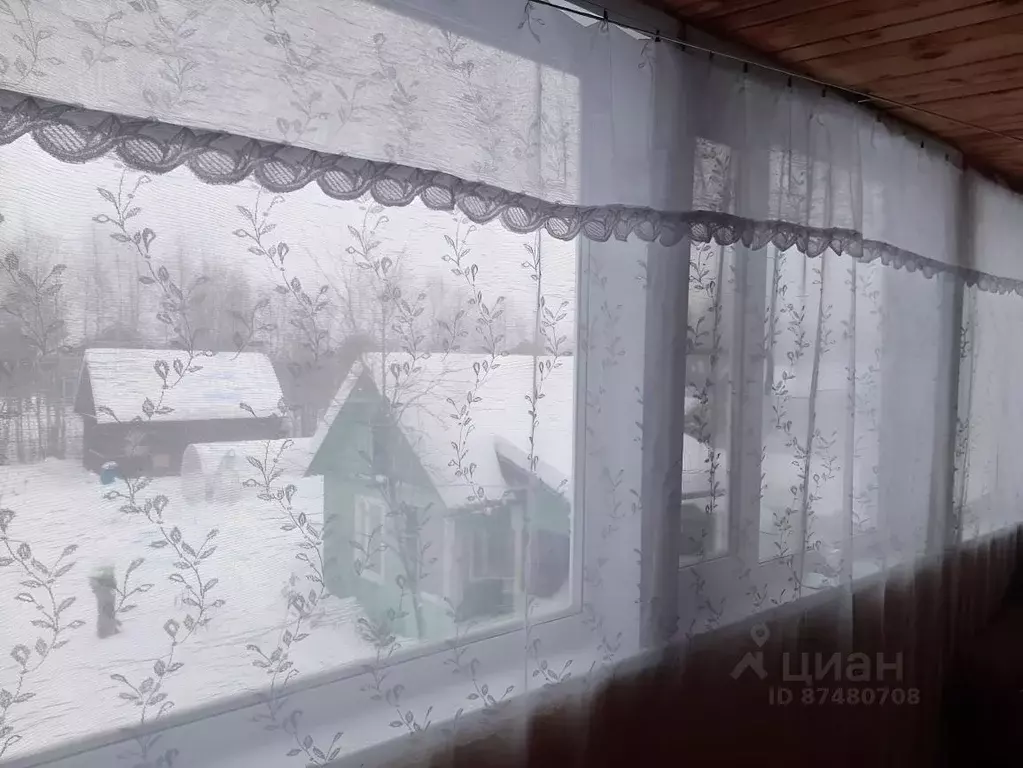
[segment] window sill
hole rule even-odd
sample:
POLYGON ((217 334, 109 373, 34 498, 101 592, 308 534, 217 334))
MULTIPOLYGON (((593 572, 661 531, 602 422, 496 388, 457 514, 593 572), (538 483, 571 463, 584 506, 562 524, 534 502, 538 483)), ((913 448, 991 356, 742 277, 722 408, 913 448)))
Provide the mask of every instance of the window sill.
POLYGON ((386 687, 400 683, 407 692, 399 705, 403 712, 414 712, 414 722, 431 723, 424 731, 442 733, 446 739, 465 730, 479 717, 483 723, 493 724, 495 714, 481 706, 468 670, 471 658, 479 659, 480 686, 485 683, 498 701, 511 685, 506 706, 497 707, 502 713, 515 707, 521 690, 542 684, 529 676, 534 663, 523 651, 530 635, 543 635, 543 659, 553 671, 572 658, 571 670, 589 670, 591 661, 600 657, 577 604, 556 611, 553 607, 525 622, 522 618, 494 620, 478 624, 457 639, 457 648, 468 650, 463 660, 465 675, 452 674, 453 639, 406 647, 375 664, 372 658, 356 660, 336 669, 294 680, 277 702, 283 704, 277 720, 280 725, 296 709, 302 713, 297 720, 299 743, 287 728, 265 729, 269 690, 247 693, 170 714, 144 727, 117 729, 22 756, 10 763, 11 768, 27 768, 45 763, 83 768, 108 768, 119 763, 123 755, 137 752, 137 738, 159 736, 159 744, 149 756, 177 748, 180 762, 217 768, 280 767, 289 752, 308 735, 321 750, 331 743, 335 732, 342 731, 340 761, 359 765, 364 750, 389 749, 391 742, 408 744, 397 736, 415 729, 398 723, 395 708, 372 699, 372 669, 387 678, 386 687))

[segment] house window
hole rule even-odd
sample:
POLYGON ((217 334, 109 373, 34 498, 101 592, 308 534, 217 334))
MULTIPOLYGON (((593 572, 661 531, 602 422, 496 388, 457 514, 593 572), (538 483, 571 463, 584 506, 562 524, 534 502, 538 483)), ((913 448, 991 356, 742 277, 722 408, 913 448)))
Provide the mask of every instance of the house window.
POLYGON ((383 503, 379 499, 358 494, 355 498, 354 521, 354 535, 353 544, 356 553, 355 560, 357 572, 365 579, 380 582, 384 580, 384 553, 386 546, 384 538, 386 517, 383 503))
POLYGON ((469 576, 470 581, 513 578, 514 574, 513 554, 514 550, 513 533, 509 525, 502 525, 495 520, 488 520, 482 525, 475 527, 471 534, 469 576))

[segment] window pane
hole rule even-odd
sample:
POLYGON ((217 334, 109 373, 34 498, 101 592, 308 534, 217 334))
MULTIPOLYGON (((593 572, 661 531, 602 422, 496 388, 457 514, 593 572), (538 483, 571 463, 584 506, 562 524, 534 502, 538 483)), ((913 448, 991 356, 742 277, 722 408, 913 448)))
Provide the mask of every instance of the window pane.
POLYGON ((999 295, 968 286, 965 290, 956 443, 956 489, 955 504, 963 539, 971 539, 1017 523, 1021 499, 1017 479, 1023 466, 1017 449, 1018 437, 1023 426, 1023 409, 1018 384, 1023 363, 1019 324, 1023 318, 1023 307, 1015 294, 999 295))
MULTIPOLYGON (((384 666, 397 652, 425 642, 447 652, 450 639, 509 629, 568 607, 580 582, 572 552, 576 433, 576 299, 578 243, 481 224, 419 204, 384 209, 370 198, 333 202, 314 187, 277 197, 249 185, 200 185, 186 168, 153 178, 124 168, 110 158, 83 165, 62 165, 24 139, 0 153, 5 221, 0 226, 2 350, 0 620, 32 696, 16 704, 20 724, 68 739, 161 716, 249 691, 282 697, 297 680, 348 664, 384 666), (90 687, 89 706, 84 708, 68 679, 90 687)), ((52 745, 25 739, 26 749, 52 745)))
POLYGON ((734 249, 714 244, 696 243, 691 246, 687 343, 686 394, 683 451, 682 564, 721 554, 728 548, 728 466, 732 400, 731 396, 736 314, 734 249))
POLYGON ((810 259, 792 249, 782 252, 772 247, 766 250, 765 348, 759 558, 788 558, 806 550, 817 554, 809 571, 800 576, 802 587, 817 588, 833 584, 844 566, 853 577, 875 571, 889 555, 905 556, 906 541, 914 551, 926 538, 926 508, 931 491, 929 476, 935 454, 933 439, 944 351, 943 335, 950 315, 943 317, 946 281, 919 280, 909 273, 828 253, 810 259), (884 470, 883 454, 899 455, 902 471, 896 476, 884 470))
POLYGON ((822 553, 824 562, 808 579, 824 583, 834 576, 842 557, 842 541, 874 529, 877 523, 878 421, 880 414, 880 378, 882 267, 877 263, 863 263, 829 253, 811 260, 794 249, 784 252, 771 247, 753 256, 766 259, 765 333, 762 488, 759 547, 760 559, 787 557, 805 548, 822 553))

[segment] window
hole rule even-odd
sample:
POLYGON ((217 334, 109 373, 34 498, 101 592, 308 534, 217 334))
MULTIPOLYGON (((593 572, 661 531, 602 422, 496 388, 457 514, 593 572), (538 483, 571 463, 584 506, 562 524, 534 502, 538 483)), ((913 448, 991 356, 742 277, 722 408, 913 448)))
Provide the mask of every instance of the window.
POLYGON ((955 511, 959 520, 962 540, 973 539, 1014 524, 1020 507, 1020 495, 1015 481, 1020 472, 1017 444, 1023 419, 1018 382, 1020 377, 1018 324, 1023 320, 1023 309, 1014 294, 1001 296, 969 287, 964 297, 963 324, 956 437, 956 466, 955 511))
MULTIPOLYGON (((96 663, 97 702, 33 748, 59 747, 105 729, 143 727, 137 708, 172 701, 176 711, 236 705, 224 691, 253 696, 301 696, 326 682, 343 686, 344 720, 352 722, 376 706, 375 741, 393 737, 390 719, 363 688, 399 667, 407 695, 433 699, 415 713, 415 724, 450 720, 465 703, 464 677, 434 678, 456 645, 493 690, 518 695, 600 655, 587 623, 603 613, 626 629, 636 622, 616 612, 619 601, 632 611, 633 595, 601 605, 599 589, 583 604, 583 564, 589 558, 612 580, 617 564, 606 557, 629 544, 639 521, 630 507, 640 490, 636 443, 622 455, 606 436, 611 419, 632 440, 639 436, 638 401, 608 415, 576 393, 590 380, 634 392, 643 364, 610 348, 627 321, 621 309, 589 337, 601 346, 597 358, 579 347, 580 293, 602 300, 607 287, 581 268, 590 262, 643 298, 635 260, 621 266, 614 242, 590 255, 587 244, 485 224, 420 204, 385 208, 368 196, 356 201, 271 194, 250 184, 201 185, 186 171, 150 176, 105 157, 83 165, 58 165, 34 144, 25 142, 0 150, 5 185, 46 202, 14 214, 1 197, 0 252, 55 274, 63 299, 51 309, 66 324, 68 365, 81 367, 75 412, 56 414, 43 401, 23 418, 63 444, 48 461, 16 460, 0 468, 6 531, 16 555, 22 541, 52 574, 65 550, 82 558, 53 588, 56 605, 68 605, 54 652, 37 656, 35 617, 17 596, 16 558, 0 569, 0 616, 43 671, 26 690, 45 703, 58 694, 47 681, 66 677, 84 653, 96 663), (77 571, 93 561, 111 566, 117 586, 111 633, 96 636, 97 603, 77 571), (74 210, 75 231, 91 245, 73 257, 20 233, 42 232, 55 209, 74 210), (606 537, 593 533, 600 553, 583 551, 583 526, 597 525, 608 492, 618 505, 606 537), (600 487, 583 487, 576 463, 589 461, 582 447, 585 424, 591 424, 600 487), (316 415, 301 437, 281 438, 294 398, 316 415), (76 504, 56 504, 44 527, 27 512, 55 494, 76 504), (124 636, 146 644, 148 663, 125 660, 124 636), (495 529, 475 533, 447 521, 467 516, 490 520, 495 529), (117 346, 104 331, 132 327, 137 346, 117 346), (369 426, 385 402, 394 414, 387 433, 369 426), (526 485, 512 522, 499 508, 526 485), (520 641, 527 626, 531 641, 527 681, 520 641), (86 430, 58 429, 58 419, 90 422, 86 430), (589 496, 592 523, 580 513, 589 496), (159 668, 167 680, 152 694, 159 668)), ((25 724, 42 722, 48 710, 25 703, 25 724)), ((260 709, 237 721, 243 741, 260 709)))
POLYGON ((378 499, 360 495, 355 497, 354 530, 354 546, 359 553, 356 557, 356 571, 361 577, 375 581, 382 581, 385 577, 384 569, 385 512, 383 503, 378 499))
POLYGON ((731 391, 736 345, 736 292, 733 278, 732 249, 714 244, 692 244, 690 257, 687 340, 686 349, 686 389, 684 423, 682 491, 682 564, 696 562, 725 553, 729 546, 729 504, 728 477, 731 413, 731 391))
POLYGON ((477 526, 472 530, 471 539, 469 578, 474 581, 498 579, 512 579, 515 574, 513 559, 514 557, 513 532, 508 520, 504 519, 503 523, 496 521, 492 524, 477 526))
POLYGON ((721 524, 730 534, 682 558, 682 587, 694 596, 683 602, 683 620, 692 632, 704 631, 749 613, 867 575, 916 554, 926 537, 934 445, 940 444, 940 415, 934 410, 950 372, 941 339, 952 323, 949 282, 913 280, 911 274, 829 253, 810 259, 794 248, 783 251, 771 245, 759 250, 695 243, 691 249, 685 433, 706 450, 683 452, 683 491, 715 485, 722 489, 712 505, 684 507, 683 526, 721 524), (926 328, 927 345, 906 336, 907 327, 926 328))
POLYGON ((877 351, 882 349, 880 310, 884 276, 880 264, 854 265, 825 257, 812 261, 793 249, 787 252, 770 247, 764 260, 767 269, 763 362, 754 369, 763 372, 762 439, 759 559, 784 557, 802 549, 821 552, 830 574, 841 556, 836 545, 845 537, 849 503, 854 534, 862 534, 874 527, 876 519, 881 370, 877 351))
MULTIPOLYGON (((176 0, 160 1, 184 70, 164 76, 151 52, 167 45, 146 9, 124 15, 121 54, 101 57, 91 37, 79 47, 111 90, 65 101, 253 135, 283 148, 89 114, 82 134, 65 123, 33 134, 59 136, 61 157, 92 161, 64 165, 28 138, 0 148, 2 284, 41 312, 10 335, 39 337, 40 347, 81 373, 74 414, 35 406, 32 381, 18 396, 33 409, 4 438, 24 443, 34 424, 64 446, 49 462, 15 461, 1 468, 3 540, 33 558, 1 555, 2 623, 14 633, 28 696, 16 702, 16 760, 117 730, 91 757, 107 766, 129 753, 137 763, 245 761, 244 750, 320 764, 409 732, 452 727, 520 696, 630 656, 642 648, 637 551, 644 531, 642 389, 655 362, 644 357, 646 259, 670 248, 620 236, 647 224, 589 206, 623 181, 609 155, 646 169, 644 142, 613 146, 604 83, 576 53, 610 45, 607 25, 584 26, 532 4, 489 31, 493 9, 463 2, 450 25, 421 9, 352 2, 344 19, 312 17, 299 5, 215 3, 201 13, 176 0), (238 22, 262 41, 257 68, 210 55, 217 32, 238 22), (64 695, 52 681, 72 678, 82 657, 91 663, 90 705, 52 720, 64 695), (452 519, 493 516, 511 490, 524 490, 515 518, 498 532, 472 537, 452 519), (80 575, 86 563, 110 566, 117 599, 97 608, 80 575), (137 55, 148 84, 126 106, 111 92, 124 78, 105 75, 137 55), (236 104, 238 92, 264 94, 265 106, 239 118, 202 112, 225 99, 236 104), (60 578, 24 600, 17 582, 37 562, 60 578), (389 417, 385 462, 373 463, 380 436, 361 430, 385 404, 389 417), (60 606, 60 638, 38 633, 37 604, 60 606), (27 513, 57 495, 76 503, 55 505, 44 526, 27 513), (60 210, 62 243, 45 242, 60 210), (98 610, 107 611, 103 638, 91 632, 98 610), (81 437, 59 421, 90 420, 81 437), (125 637, 147 652, 124 655, 125 637), (468 592, 487 579, 502 587, 468 592), (188 454, 188 479, 176 470, 188 454)), ((621 113, 643 115, 630 135, 649 133, 653 45, 627 37, 621 113)), ((643 207, 651 185, 645 170, 632 174, 625 201, 643 207)), ((81 116, 29 103, 22 112, 48 121, 81 116)), ((89 13, 65 30, 100 29, 105 17, 89 13)), ((42 56, 51 83, 64 82, 56 56, 42 56)))

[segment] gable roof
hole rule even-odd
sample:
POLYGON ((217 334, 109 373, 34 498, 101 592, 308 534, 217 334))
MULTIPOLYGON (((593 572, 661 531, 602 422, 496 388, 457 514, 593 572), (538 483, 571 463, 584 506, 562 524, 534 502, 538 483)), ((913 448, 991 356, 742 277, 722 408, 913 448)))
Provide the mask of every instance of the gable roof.
MULTIPOLYGON (((447 509, 458 509, 474 500, 470 486, 457 472, 455 445, 461 444, 466 452, 463 464, 474 464, 473 478, 494 500, 510 488, 500 465, 501 458, 529 472, 530 452, 537 458, 535 473, 543 484, 562 492, 570 503, 573 495, 575 436, 575 357, 562 357, 544 378, 535 432, 529 412, 536 358, 530 355, 507 355, 498 359, 499 366, 487 375, 475 394, 481 399, 471 405, 472 430, 465 436, 456 415, 476 385, 475 367, 485 356, 450 353, 416 361, 416 372, 403 378, 398 399, 398 424, 447 509)), ((379 392, 393 389, 393 378, 383 370, 410 361, 405 353, 367 354, 352 369, 330 407, 311 446, 312 453, 318 451, 327 432, 362 376, 379 392)), ((684 445, 686 465, 704 473, 707 449, 686 435, 684 445)))
POLYGON ((280 385, 270 360, 262 352, 220 353, 196 358, 192 364, 197 370, 185 374, 177 383, 165 390, 155 367, 160 361, 170 366, 169 382, 178 379, 173 370, 175 361, 187 362, 186 354, 178 350, 93 348, 85 351, 75 406, 76 413, 95 417, 98 423, 124 422, 143 415, 143 403, 148 399, 172 410, 154 414, 151 421, 164 422, 253 418, 240 405, 245 402, 261 418, 275 415, 282 397, 280 385))
MULTIPOLYGON (((398 426, 446 507, 454 510, 472 501, 470 484, 456 474, 454 443, 459 443, 460 424, 451 416, 476 384, 475 364, 479 364, 485 356, 460 353, 438 354, 417 361, 415 373, 403 376, 395 399, 393 375, 384 372, 384 367, 402 366, 411 359, 406 353, 364 354, 360 363, 355 364, 324 417, 323 426, 312 440, 317 451, 327 431, 354 390, 360 376, 369 381, 375 390, 397 400, 398 426)), ((515 454, 509 459, 523 461, 529 455, 530 419, 526 397, 532 392, 535 357, 528 355, 509 355, 502 358, 477 391, 478 400, 471 408, 472 428, 461 442, 467 452, 465 462, 474 464, 473 480, 484 487, 488 499, 499 499, 509 487, 498 462, 498 445, 515 454)), ((568 481, 572 476, 574 401, 574 358, 562 358, 545 381, 535 436, 535 454, 548 472, 542 480, 555 488, 563 487, 569 498, 572 490, 568 481)))

